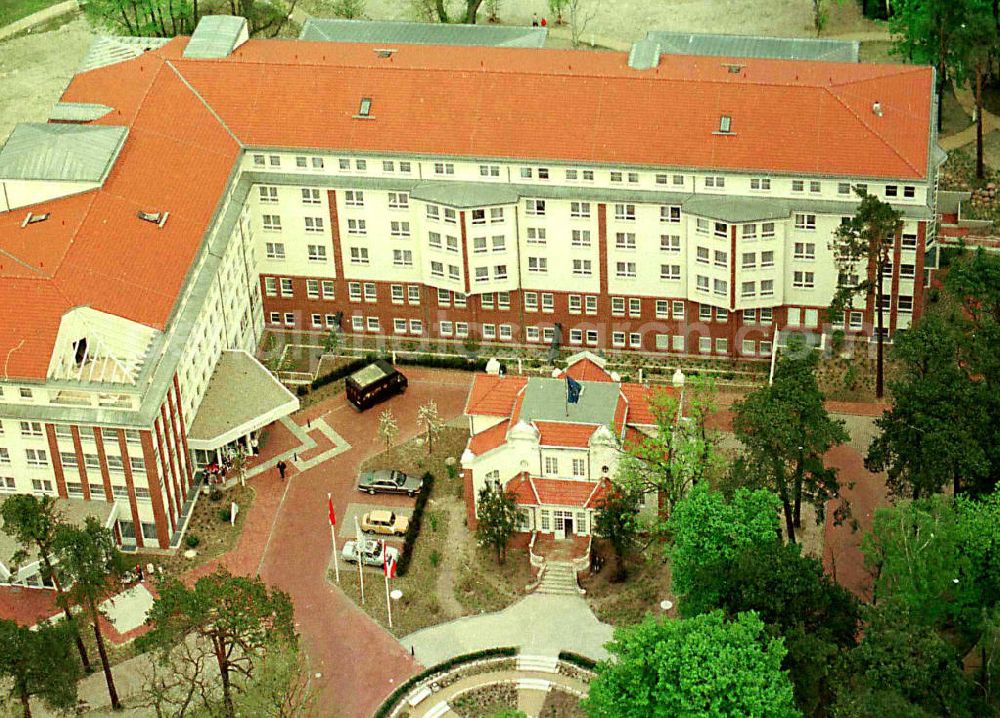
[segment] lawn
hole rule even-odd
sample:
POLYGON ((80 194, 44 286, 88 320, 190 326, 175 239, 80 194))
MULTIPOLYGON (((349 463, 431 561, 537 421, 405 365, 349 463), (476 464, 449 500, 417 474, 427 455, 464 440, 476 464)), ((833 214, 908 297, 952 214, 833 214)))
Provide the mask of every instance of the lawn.
POLYGON ((581 585, 587 592, 585 596, 598 619, 614 626, 630 625, 640 622, 648 612, 657 615, 665 613, 660 607, 661 600, 668 599, 674 602, 675 607, 666 613, 671 616, 676 615, 676 599, 670 590, 671 578, 670 564, 662 556, 662 547, 658 544, 651 545, 643 555, 634 556, 626 564, 628 575, 626 581, 616 583, 611 581, 614 572, 612 552, 605 542, 597 540, 594 547, 608 560, 600 572, 581 579, 581 585))
POLYGON ((59 3, 62 0, 4 0, 4 2, 0 2, 0 27, 3 27, 39 11, 59 3))
MULTIPOLYGON (((393 604, 393 635, 403 636, 420 629, 469 614, 502 609, 520 598, 531 576, 525 551, 511 551, 504 566, 498 568, 495 557, 478 548, 474 535, 466 527, 462 483, 454 464, 449 466, 446 459, 459 457, 466 444, 467 431, 461 428, 450 427, 442 430, 435 441, 433 452, 428 455, 423 435, 371 457, 362 464, 362 470, 390 467, 417 474, 429 472, 435 476, 435 483, 427 502, 420 535, 415 543, 407 574, 392 581, 391 588, 402 590, 403 597, 393 604)), ((366 604, 362 608, 382 625, 388 627, 384 580, 380 571, 370 570, 365 575, 366 604)), ((342 563, 340 586, 349 597, 360 603, 360 581, 356 565, 349 565, 346 572, 342 563)), ((327 576, 334 581, 332 566, 327 576)))
POLYGON ((188 525, 185 539, 198 538, 196 558, 190 559, 183 558, 183 552, 190 547, 183 541, 181 547, 175 554, 141 553, 129 554, 130 559, 144 566, 149 563, 163 567, 165 573, 172 576, 178 576, 183 573, 225 554, 235 546, 242 531, 244 523, 254 501, 254 490, 249 486, 242 487, 237 485, 219 494, 218 501, 203 495, 199 497, 188 525), (220 517, 220 512, 230 508, 231 502, 235 502, 239 506, 235 526, 220 517))

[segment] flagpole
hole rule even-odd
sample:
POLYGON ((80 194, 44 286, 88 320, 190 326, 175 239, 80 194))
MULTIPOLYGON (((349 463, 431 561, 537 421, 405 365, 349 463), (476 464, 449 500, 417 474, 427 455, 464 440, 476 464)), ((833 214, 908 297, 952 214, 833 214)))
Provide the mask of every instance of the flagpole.
POLYGON ((335 575, 337 583, 340 584, 339 567, 339 557, 336 538, 335 518, 332 508, 332 498, 330 493, 328 493, 328 505, 330 509, 330 526, 333 549, 333 557, 335 569, 335 575))
POLYGON ((391 606, 389 584, 389 568, 388 557, 386 552, 385 541, 382 542, 384 560, 383 569, 385 584, 388 620, 388 626, 390 629, 393 627, 391 606))
POLYGON ((363 560, 364 540, 357 517, 354 517, 356 528, 356 554, 359 571, 360 590, 361 602, 365 604, 363 570, 363 560))

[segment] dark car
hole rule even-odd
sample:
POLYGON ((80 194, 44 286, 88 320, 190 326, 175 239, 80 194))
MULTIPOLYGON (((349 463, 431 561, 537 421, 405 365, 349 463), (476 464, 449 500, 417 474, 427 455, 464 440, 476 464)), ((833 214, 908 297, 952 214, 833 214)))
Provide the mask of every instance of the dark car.
POLYGON ((421 490, 423 483, 422 479, 408 475, 400 471, 387 469, 370 472, 362 472, 359 476, 357 488, 370 494, 379 493, 405 493, 412 497, 416 495, 421 490))

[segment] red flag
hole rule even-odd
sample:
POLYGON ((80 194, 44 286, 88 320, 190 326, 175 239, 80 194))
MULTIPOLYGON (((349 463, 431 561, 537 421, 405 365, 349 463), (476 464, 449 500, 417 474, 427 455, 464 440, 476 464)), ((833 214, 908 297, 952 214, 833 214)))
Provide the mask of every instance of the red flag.
POLYGON ((396 578, 396 560, 388 554, 386 545, 384 541, 382 541, 383 561, 383 567, 384 575, 388 578, 396 578))
POLYGON ((336 526, 336 517, 333 503, 332 498, 328 498, 328 509, 329 521, 331 526, 336 526))

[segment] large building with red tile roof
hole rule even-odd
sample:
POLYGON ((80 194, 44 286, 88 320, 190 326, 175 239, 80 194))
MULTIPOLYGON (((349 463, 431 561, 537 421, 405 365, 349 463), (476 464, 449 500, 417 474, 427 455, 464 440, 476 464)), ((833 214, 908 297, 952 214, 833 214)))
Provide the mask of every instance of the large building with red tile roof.
MULTIPOLYGON (((267 327, 319 333, 335 328, 366 341, 558 348, 763 359, 787 330, 820 333, 838 278, 828 243, 832 230, 857 207, 857 188, 886 199, 904 214, 882 308, 889 337, 919 314, 936 207, 936 169, 942 158, 935 139, 933 69, 901 65, 662 54, 655 39, 641 42, 628 54, 517 47, 249 39, 241 18, 205 17, 191 39, 99 38, 46 123, 19 125, 0 151, 0 359, 0 492, 31 491, 119 504, 122 540, 140 547, 177 545, 197 470, 296 405, 251 357, 267 327), (240 382, 253 382, 261 399, 250 403, 240 382)), ((595 440, 536 412, 532 380, 492 377, 477 383, 468 408, 477 434, 504 420, 518 437, 528 425, 544 446, 595 440)), ((604 419, 616 441, 630 421, 641 421, 642 389, 614 389, 632 409, 604 419)), ((870 296, 841 317, 845 330, 870 334, 875 304, 870 296)), ((587 363, 572 368, 592 396, 618 385, 587 363)), ((538 37, 502 41, 536 46, 538 37)))
MULTIPOLYGON (((650 387, 622 381, 606 369, 606 360, 585 350, 569 358, 566 369, 548 377, 529 377, 482 374, 475 376, 466 409, 471 435, 461 460, 469 526, 476 527, 479 493, 488 483, 514 494, 519 508, 519 531, 561 535, 590 535, 594 514, 609 491, 623 447, 644 433, 653 431, 655 422, 650 404, 655 391, 680 397, 676 387, 650 387), (517 399, 505 402, 509 413, 500 417, 495 404, 472 400, 507 386, 517 399), (580 390, 576 401, 568 390, 571 382, 580 390)), ((655 497, 648 497, 649 511, 655 506, 655 497)))

